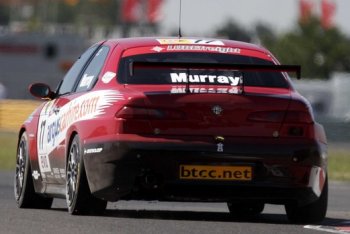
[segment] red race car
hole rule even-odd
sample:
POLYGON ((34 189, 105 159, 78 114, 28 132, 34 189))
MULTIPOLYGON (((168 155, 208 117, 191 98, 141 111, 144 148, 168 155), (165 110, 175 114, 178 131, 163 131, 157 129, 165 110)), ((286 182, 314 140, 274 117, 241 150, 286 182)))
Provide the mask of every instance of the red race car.
POLYGON ((53 198, 66 198, 69 214, 101 213, 105 210, 107 201, 138 199, 142 200, 227 202, 229 211, 236 217, 250 217, 261 213, 266 203, 285 205, 287 216, 291 222, 319 222, 325 217, 328 197, 327 172, 327 142, 323 127, 315 122, 310 104, 294 89, 287 72, 295 72, 300 78, 300 66, 281 65, 269 51, 254 45, 230 40, 183 38, 130 38, 104 41, 92 46, 77 60, 59 85, 57 91, 52 91, 47 85, 39 83, 31 85, 30 92, 35 96, 46 100, 25 122, 19 132, 15 185, 15 197, 19 208, 50 208, 53 198))

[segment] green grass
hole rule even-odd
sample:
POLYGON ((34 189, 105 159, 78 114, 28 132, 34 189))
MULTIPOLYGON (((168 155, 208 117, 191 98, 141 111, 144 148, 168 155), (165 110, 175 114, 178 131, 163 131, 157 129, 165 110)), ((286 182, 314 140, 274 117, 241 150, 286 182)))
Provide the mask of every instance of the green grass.
MULTIPOLYGON (((350 181, 350 147, 339 147, 330 145, 329 150, 329 166, 328 164, 329 171, 329 178, 332 180, 337 180, 350 181)), ((17 140, 17 134, 13 133, 4 132, 0 132, 0 170, 7 170, 14 169, 15 165, 15 160, 17 140)))
POLYGON ((330 147, 329 152, 328 166, 329 170, 329 177, 333 180, 343 180, 350 181, 350 149, 348 146, 347 149, 341 148, 330 147))
POLYGON ((17 134, 13 133, 5 132, 0 132, 0 169, 5 170, 14 169, 15 165, 15 161, 17 144, 17 134))

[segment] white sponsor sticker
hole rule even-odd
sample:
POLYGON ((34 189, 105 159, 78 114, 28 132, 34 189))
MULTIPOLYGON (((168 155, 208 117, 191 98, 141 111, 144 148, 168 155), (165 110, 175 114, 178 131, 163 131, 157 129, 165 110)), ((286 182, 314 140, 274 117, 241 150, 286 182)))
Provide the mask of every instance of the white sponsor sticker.
POLYGON ((219 76, 213 75, 186 75, 188 74, 184 72, 182 73, 170 73, 172 83, 193 83, 214 84, 220 84, 227 85, 236 86, 240 85, 241 77, 228 76, 220 75, 219 76))
POLYGON ((222 41, 218 40, 199 39, 190 39, 176 38, 173 38, 169 39, 157 39, 157 41, 161 44, 188 44, 205 45, 212 45, 223 46, 224 44, 222 41))
POLYGON ((84 154, 87 154, 98 153, 102 152, 103 148, 90 148, 88 149, 84 149, 84 154))
POLYGON ((195 45, 171 45, 167 46, 167 51, 198 51, 211 52, 222 53, 239 54, 241 53, 241 49, 239 48, 223 47, 217 46, 213 46, 195 45))
POLYGON ((225 88, 219 87, 221 88, 212 88, 198 87, 194 87, 190 86, 188 90, 188 92, 186 86, 174 86, 171 90, 170 92, 175 94, 178 93, 178 94, 190 92, 191 93, 212 93, 231 94, 238 94, 242 93, 242 89, 241 91, 237 86, 233 87, 225 88))
POLYGON ((44 154, 39 152, 39 163, 40 171, 43 172, 47 172, 51 171, 51 168, 49 160, 48 155, 44 154))
MULTIPOLYGON (((116 102, 125 98, 116 91, 110 90, 99 90, 101 91, 90 92, 81 96, 62 106, 58 114, 51 114, 50 110, 44 108, 40 116, 39 121, 37 140, 37 145, 39 160, 40 172, 50 172, 51 168, 49 158, 50 153, 60 144, 65 140, 67 131, 73 124, 79 121, 93 119, 105 113, 105 110, 116 102)), ((50 108, 54 108, 54 106, 50 104, 50 108)))
POLYGON ((152 48, 152 51, 161 52, 163 49, 164 51, 164 48, 157 46, 156 46, 152 48))
POLYGON ((40 176, 40 175, 38 171, 36 170, 34 170, 32 174, 33 177, 36 181, 40 176))
POLYGON ((92 81, 94 77, 93 75, 90 76, 86 74, 84 74, 80 82, 79 87, 89 87, 92 82, 92 81))
POLYGON ((108 83, 115 77, 116 77, 116 73, 109 71, 105 73, 101 79, 103 83, 107 84, 108 83))

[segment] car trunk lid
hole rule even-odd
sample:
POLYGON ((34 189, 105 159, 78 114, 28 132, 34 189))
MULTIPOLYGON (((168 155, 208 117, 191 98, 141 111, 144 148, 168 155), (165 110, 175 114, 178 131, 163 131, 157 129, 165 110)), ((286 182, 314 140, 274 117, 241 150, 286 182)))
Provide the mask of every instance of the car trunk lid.
MULTIPOLYGON (((290 94, 290 90, 278 88, 254 88, 246 87, 245 94, 231 94, 228 87, 211 87, 191 86, 190 91, 186 92, 186 87, 182 86, 161 86, 157 89, 154 87, 148 90, 143 86, 128 86, 129 91, 137 92, 143 96, 141 103, 139 97, 137 102, 130 101, 127 106, 130 115, 125 119, 141 119, 148 122, 150 128, 156 135, 190 135, 215 136, 266 137, 273 137, 280 129, 291 98, 290 94), (227 92, 221 92, 226 89, 227 92), (132 115, 138 115, 138 118, 132 115)), ((120 112, 118 116, 122 116, 120 112)))

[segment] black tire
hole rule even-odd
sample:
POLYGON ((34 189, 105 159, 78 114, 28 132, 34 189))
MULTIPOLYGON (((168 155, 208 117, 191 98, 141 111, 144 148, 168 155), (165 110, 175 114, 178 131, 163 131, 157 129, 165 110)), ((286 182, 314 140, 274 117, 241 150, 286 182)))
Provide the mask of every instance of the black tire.
POLYGON ((255 201, 247 202, 249 201, 245 202, 244 201, 242 202, 228 202, 227 205, 230 213, 234 218, 245 219, 253 218, 261 214, 264 209, 265 204, 262 202, 253 202, 255 201))
POLYGON ((49 198, 41 196, 35 193, 32 176, 31 166, 30 166, 28 150, 28 141, 27 136, 24 131, 21 136, 18 144, 16 160, 16 164, 14 184, 14 192, 16 203, 19 208, 28 208, 47 209, 51 208, 52 203, 54 198, 49 198))
POLYGON ((312 223, 316 223, 320 222, 325 218, 327 210, 328 200, 328 179, 326 179, 324 187, 320 196, 316 201, 311 203, 304 206, 298 206, 294 204, 287 204, 286 203, 285 208, 287 215, 288 218, 291 223, 307 224, 312 223))
POLYGON ((87 180, 83 161, 82 152, 78 135, 75 136, 70 145, 68 156, 66 174, 66 200, 69 213, 73 215, 102 214, 105 210, 107 205, 107 201, 101 200, 93 196, 90 191, 87 180))

